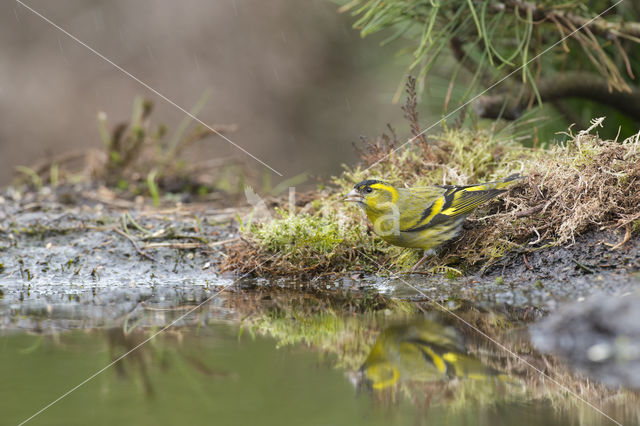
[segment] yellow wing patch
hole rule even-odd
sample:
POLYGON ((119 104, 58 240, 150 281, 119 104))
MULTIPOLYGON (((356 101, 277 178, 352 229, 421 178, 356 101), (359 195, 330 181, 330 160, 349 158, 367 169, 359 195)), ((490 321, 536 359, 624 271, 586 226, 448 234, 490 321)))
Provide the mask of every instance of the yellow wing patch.
POLYGON ((434 365, 441 373, 445 373, 446 371, 446 366, 444 362, 441 357, 436 354, 430 347, 426 346, 421 346, 422 351, 424 351, 431 359, 434 365))
POLYGON ((503 190, 493 189, 472 189, 477 192, 471 192, 466 188, 458 191, 453 194, 453 199, 449 207, 441 212, 441 214, 451 217, 469 213, 477 207, 487 201, 495 197, 504 191, 503 190))

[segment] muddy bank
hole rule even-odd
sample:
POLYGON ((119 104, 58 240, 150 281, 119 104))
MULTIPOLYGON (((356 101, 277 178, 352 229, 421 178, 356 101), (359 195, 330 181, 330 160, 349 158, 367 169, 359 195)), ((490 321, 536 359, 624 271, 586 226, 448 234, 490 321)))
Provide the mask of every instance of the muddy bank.
POLYGON ((0 208, 0 316, 4 325, 18 321, 22 315, 63 320, 91 320, 117 318, 147 300, 172 306, 199 300, 209 295, 223 285, 228 285, 232 277, 221 277, 216 268, 224 241, 235 237, 231 224, 233 212, 223 209, 212 209, 204 205, 175 206, 164 209, 155 209, 124 200, 102 197, 99 188, 67 187, 43 193, 29 192, 21 195, 11 191, 3 193, 0 208))
POLYGON ((235 210, 214 208, 207 205, 175 205, 158 209, 124 200, 105 197, 99 188, 67 187, 41 192, 3 192, 0 207, 0 315, 3 328, 35 326, 27 317, 68 326, 99 324, 115 320, 145 304, 162 308, 200 302, 233 283, 233 292, 245 288, 284 288, 297 292, 326 292, 369 293, 414 300, 469 301, 479 306, 533 307, 544 312, 555 309, 559 302, 579 300, 597 292, 613 293, 626 291, 639 285, 640 257, 639 240, 636 236, 617 249, 609 247, 624 238, 623 233, 598 231, 578 237, 573 245, 554 247, 523 255, 512 254, 486 270, 463 277, 449 279, 442 275, 403 274, 393 275, 381 270, 382 275, 349 271, 342 274, 308 280, 280 279, 275 280, 257 279, 250 274, 236 282, 239 276, 220 272, 218 265, 225 257, 224 247, 239 238, 235 210))
POLYGON ((596 292, 611 293, 625 292, 640 285, 640 238, 635 236, 618 248, 611 248, 624 239, 624 231, 608 231, 591 231, 575 238, 575 242, 569 245, 557 247, 551 247, 527 254, 510 254, 478 276, 479 281, 489 280, 514 287, 534 288, 548 297, 549 301, 546 305, 552 308, 557 302, 572 301, 596 292))

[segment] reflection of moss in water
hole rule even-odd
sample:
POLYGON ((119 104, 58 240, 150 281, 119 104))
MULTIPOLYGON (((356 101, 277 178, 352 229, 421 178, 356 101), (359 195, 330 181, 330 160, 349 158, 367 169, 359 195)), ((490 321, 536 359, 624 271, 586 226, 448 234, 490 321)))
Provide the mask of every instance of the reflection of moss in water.
POLYGON ((270 336, 276 339, 279 347, 301 343, 320 351, 336 357, 335 362, 336 367, 352 370, 357 369, 361 364, 377 335, 386 315, 392 315, 396 316, 409 314, 415 310, 409 303, 400 301, 390 302, 388 309, 377 311, 367 307, 367 301, 360 301, 360 306, 357 310, 364 309, 361 313, 346 314, 337 306, 327 306, 319 312, 311 313, 304 307, 268 310, 248 318, 246 324, 251 332, 270 336))
POLYGON ((303 315, 285 315, 281 314, 267 315, 251 320, 251 330, 258 333, 268 335, 278 340, 278 346, 292 345, 302 343, 324 352, 339 356, 337 357, 336 366, 341 368, 350 369, 354 368, 366 353, 376 333, 376 328, 372 325, 371 329, 364 329, 361 325, 359 318, 340 318, 332 312, 327 312, 308 317, 303 315))

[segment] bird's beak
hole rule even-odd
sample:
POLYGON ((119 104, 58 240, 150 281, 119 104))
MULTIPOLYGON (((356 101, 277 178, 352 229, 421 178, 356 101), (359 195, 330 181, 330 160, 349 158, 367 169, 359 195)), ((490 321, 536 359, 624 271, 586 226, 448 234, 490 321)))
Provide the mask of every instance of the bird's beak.
POLYGON ((364 197, 355 189, 354 189, 348 193, 344 199, 344 201, 354 202, 359 203, 363 203, 364 201, 364 197))

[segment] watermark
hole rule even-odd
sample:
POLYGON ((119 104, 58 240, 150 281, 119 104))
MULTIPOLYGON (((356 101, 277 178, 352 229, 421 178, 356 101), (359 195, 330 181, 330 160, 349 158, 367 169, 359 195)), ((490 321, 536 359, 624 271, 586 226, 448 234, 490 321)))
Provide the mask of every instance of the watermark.
POLYGON ((373 220, 373 228, 375 233, 381 237, 390 236, 400 236, 400 212, 396 203, 392 202, 384 202, 377 205, 377 209, 384 213, 380 215, 373 220))
MULTIPOLYGON (((376 210, 382 212, 372 220, 374 232, 381 237, 392 236, 398 236, 401 234, 400 225, 400 211, 398 205, 394 202, 389 201, 376 204, 376 210)), ((249 227, 254 223, 263 223, 273 220, 273 216, 267 205, 267 201, 257 193, 249 186, 245 186, 244 193, 246 201, 252 208, 250 212, 242 218, 243 227, 249 227)), ((296 215, 296 187, 288 187, 288 200, 286 213, 290 217, 296 215)), ((312 237, 309 242, 314 242, 312 237)))

